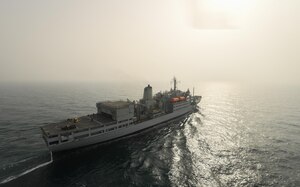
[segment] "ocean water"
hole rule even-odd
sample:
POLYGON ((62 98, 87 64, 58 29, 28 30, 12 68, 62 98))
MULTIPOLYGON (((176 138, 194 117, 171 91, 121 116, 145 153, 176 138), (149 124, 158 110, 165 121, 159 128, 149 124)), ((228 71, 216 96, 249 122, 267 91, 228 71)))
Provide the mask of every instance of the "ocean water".
MULTIPOLYGON (((95 102, 110 99, 136 99, 141 98, 144 84, 140 83, 52 83, 40 84, 36 83, 16 84, 0 83, 0 186, 81 186, 210 186, 300 186, 300 88, 289 86, 252 86, 224 83, 203 83, 193 84, 196 88, 196 94, 202 95, 203 99, 199 105, 200 110, 187 118, 165 124, 142 133, 128 138, 106 144, 88 147, 53 156, 53 161, 42 139, 40 131, 40 127, 47 123, 55 122, 69 118, 96 112, 95 102)), ((152 85, 155 91, 163 90, 171 85, 160 83, 156 83, 152 85)), ((188 88, 183 83, 179 88, 188 88)))

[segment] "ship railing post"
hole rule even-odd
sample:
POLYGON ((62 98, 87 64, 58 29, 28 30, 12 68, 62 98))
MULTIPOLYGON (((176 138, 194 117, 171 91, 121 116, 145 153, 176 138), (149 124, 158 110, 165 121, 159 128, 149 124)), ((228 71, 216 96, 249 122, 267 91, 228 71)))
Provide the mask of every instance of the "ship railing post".
POLYGON ((59 145, 61 142, 61 134, 59 132, 58 137, 59 145))
POLYGON ((46 138, 47 146, 49 146, 49 140, 50 139, 46 138))

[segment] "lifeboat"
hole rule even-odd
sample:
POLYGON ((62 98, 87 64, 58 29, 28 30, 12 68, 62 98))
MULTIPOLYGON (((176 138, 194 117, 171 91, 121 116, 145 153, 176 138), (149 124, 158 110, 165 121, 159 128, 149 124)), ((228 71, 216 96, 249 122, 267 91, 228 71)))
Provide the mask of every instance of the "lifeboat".
POLYGON ((180 101, 180 99, 176 97, 172 98, 169 100, 173 103, 180 101))
POLYGON ((182 96, 180 97, 179 98, 180 101, 185 101, 186 99, 186 98, 182 96))

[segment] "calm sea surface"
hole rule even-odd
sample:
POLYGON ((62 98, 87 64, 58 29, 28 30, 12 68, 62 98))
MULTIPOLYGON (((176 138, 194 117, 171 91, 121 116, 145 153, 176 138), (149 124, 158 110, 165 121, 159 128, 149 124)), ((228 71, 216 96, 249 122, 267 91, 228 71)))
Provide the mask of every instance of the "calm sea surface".
MULTIPOLYGON (((110 99, 139 99, 142 95, 144 84, 138 83, 134 84, 82 83, 13 84, 1 83, 0 90, 0 186, 105 186, 300 186, 300 89, 295 87, 276 87, 251 86, 215 83, 195 84, 197 94, 202 95, 203 99, 199 105, 200 111, 191 115, 188 119, 166 124, 136 136, 106 144, 75 150, 62 155, 54 155, 54 161, 50 162, 50 155, 41 137, 40 127, 47 123, 57 122, 69 118, 96 112, 95 102, 110 99)), ((167 84, 152 84, 155 92, 171 87, 167 84)), ((179 88, 187 88, 183 83, 179 88)))

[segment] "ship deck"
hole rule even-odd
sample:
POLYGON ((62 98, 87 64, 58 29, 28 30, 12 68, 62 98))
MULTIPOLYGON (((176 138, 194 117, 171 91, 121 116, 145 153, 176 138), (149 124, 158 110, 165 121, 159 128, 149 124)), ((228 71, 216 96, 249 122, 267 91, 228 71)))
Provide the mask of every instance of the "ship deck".
POLYGON ((75 132, 80 131, 86 129, 100 127, 102 127, 114 124, 117 122, 113 120, 112 119, 103 115, 97 114, 93 114, 91 115, 84 116, 77 118, 79 122, 75 122, 71 121, 74 119, 69 120, 65 120, 57 123, 53 123, 45 125, 46 126, 41 127, 42 131, 48 136, 62 134, 60 133, 75 132), (68 126, 72 126, 70 125, 75 125, 76 128, 71 129, 67 130, 63 130, 62 128, 68 126))

